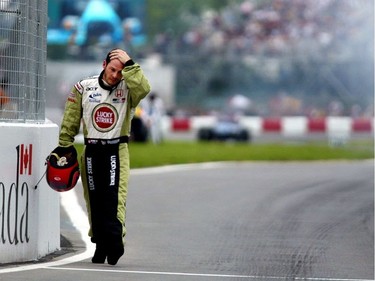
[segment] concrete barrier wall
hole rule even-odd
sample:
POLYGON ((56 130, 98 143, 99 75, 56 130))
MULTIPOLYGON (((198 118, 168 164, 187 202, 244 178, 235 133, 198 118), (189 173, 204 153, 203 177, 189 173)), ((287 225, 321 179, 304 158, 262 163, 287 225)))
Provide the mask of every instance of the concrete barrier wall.
POLYGON ((0 151, 1 158, 0 165, 0 263, 22 262, 38 259, 60 249, 60 217, 59 194, 48 187, 44 177, 35 190, 36 184, 45 172, 45 158, 57 144, 58 132, 58 126, 46 120, 45 124, 28 124, 0 123, 1 146, 0 151))

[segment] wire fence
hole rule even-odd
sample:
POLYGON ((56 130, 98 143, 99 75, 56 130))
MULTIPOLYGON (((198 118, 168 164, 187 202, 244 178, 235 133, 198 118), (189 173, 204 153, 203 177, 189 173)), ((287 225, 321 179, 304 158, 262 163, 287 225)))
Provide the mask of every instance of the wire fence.
POLYGON ((0 0, 0 122, 25 122, 37 123, 44 122, 45 118, 46 72, 46 44, 47 22, 48 14, 47 12, 48 0, 0 0))

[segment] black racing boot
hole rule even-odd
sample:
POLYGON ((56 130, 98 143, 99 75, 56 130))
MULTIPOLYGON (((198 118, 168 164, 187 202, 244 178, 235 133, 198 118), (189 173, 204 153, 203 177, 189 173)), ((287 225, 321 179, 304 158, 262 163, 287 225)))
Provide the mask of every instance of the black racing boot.
POLYGON ((113 246, 109 248, 107 259, 108 264, 112 265, 116 265, 121 256, 124 254, 124 247, 121 243, 121 245, 113 246))
POLYGON ((107 257, 107 252, 104 246, 102 245, 96 244, 96 249, 93 257, 92 258, 92 263, 104 263, 107 257))

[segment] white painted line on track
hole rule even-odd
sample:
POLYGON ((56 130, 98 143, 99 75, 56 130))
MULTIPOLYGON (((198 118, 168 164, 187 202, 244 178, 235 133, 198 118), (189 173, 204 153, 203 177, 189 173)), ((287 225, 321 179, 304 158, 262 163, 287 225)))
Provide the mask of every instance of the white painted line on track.
POLYGON ((118 270, 112 269, 114 270, 106 269, 90 269, 80 268, 48 267, 47 269, 61 270, 78 271, 102 272, 117 273, 140 274, 154 275, 171 276, 181 276, 204 277, 229 278, 255 279, 273 279, 277 280, 278 279, 283 280, 292 278, 293 280, 322 281, 374 281, 369 279, 350 279, 332 278, 296 277, 285 277, 269 276, 247 275, 236 275, 214 274, 187 273, 177 272, 163 272, 141 271, 118 270))
POLYGON ((162 173, 181 171, 193 170, 202 169, 210 169, 224 167, 237 162, 206 162, 204 163, 182 164, 157 167, 143 168, 135 169, 131 170, 131 176, 134 175, 157 174, 162 173))

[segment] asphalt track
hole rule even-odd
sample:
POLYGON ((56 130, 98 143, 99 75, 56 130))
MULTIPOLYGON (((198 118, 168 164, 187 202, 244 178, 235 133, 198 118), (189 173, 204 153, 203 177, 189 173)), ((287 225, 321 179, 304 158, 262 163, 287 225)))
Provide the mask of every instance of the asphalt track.
POLYGON ((75 251, 54 257, 50 261, 0 267, 0 281, 46 281, 79 280, 83 281, 102 280, 162 281, 223 280, 301 280, 354 281, 374 279, 374 160, 366 161, 292 162, 209 163, 196 165, 185 165, 148 169, 132 170, 127 208, 127 241, 125 253, 116 266, 92 264, 90 260, 94 249, 87 239, 87 219, 79 185, 72 191, 64 193, 61 198, 62 217, 61 221, 62 233, 74 245, 70 249, 75 251))

